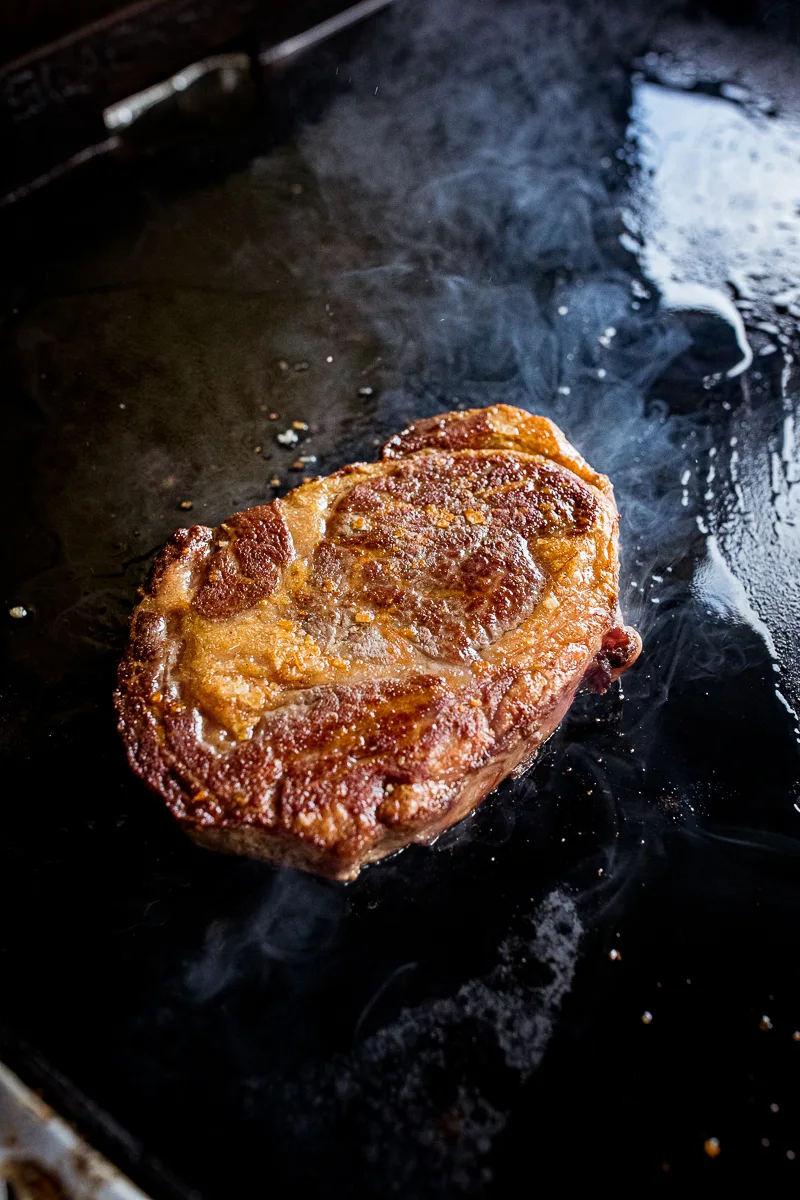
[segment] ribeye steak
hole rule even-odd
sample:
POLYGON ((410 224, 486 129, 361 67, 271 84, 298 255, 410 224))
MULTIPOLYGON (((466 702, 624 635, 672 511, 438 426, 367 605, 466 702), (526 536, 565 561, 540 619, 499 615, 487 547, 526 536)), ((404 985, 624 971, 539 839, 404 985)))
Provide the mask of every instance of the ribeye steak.
POLYGON ((199 526, 178 530, 159 556, 135 614, 114 700, 131 767, 159 794, 192 837, 202 845, 315 871, 337 879, 353 879, 362 866, 412 842, 427 842, 475 808, 507 774, 523 772, 563 717, 583 679, 600 688, 633 661, 641 648, 637 633, 623 626, 618 604, 617 512, 610 481, 590 468, 551 421, 511 407, 500 405, 421 420, 388 441, 380 463, 358 463, 297 487, 283 499, 236 514, 216 529, 199 526))

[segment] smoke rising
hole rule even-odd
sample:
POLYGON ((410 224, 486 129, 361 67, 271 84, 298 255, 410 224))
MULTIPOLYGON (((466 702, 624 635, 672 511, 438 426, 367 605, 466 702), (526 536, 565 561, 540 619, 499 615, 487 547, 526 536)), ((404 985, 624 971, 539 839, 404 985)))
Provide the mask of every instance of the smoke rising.
MULTIPOLYGON (((390 25, 352 67, 352 88, 302 140, 303 151, 332 218, 348 242, 362 246, 362 262, 332 282, 369 317, 385 348, 384 388, 375 416, 381 434, 410 418, 448 408, 508 402, 554 417, 592 462, 613 477, 623 515, 625 552, 668 561, 680 553, 693 520, 677 503, 684 431, 657 416, 644 420, 644 390, 690 342, 679 323, 661 315, 639 280, 635 262, 619 244, 620 223, 616 207, 628 82, 620 63, 633 49, 629 6, 583 6, 580 20, 562 4, 473 3, 399 6, 390 25)), ((652 609, 637 614, 649 623, 652 609)))
POLYGON ((189 964, 185 978, 185 987, 190 997, 200 1002, 211 1001, 246 978, 263 984, 276 964, 298 964, 322 952, 330 941, 337 927, 340 906, 333 901, 325 885, 315 879, 287 871, 277 873, 268 883, 261 898, 249 908, 243 917, 217 919, 208 927, 201 953, 189 964))
MULTIPOLYGON (((352 1051, 291 1086, 286 1122, 301 1143, 335 1145, 341 1121, 364 1154, 358 1166, 404 1197, 479 1191, 491 1181, 490 1151, 508 1123, 508 1082, 520 1088, 541 1063, 575 974, 585 929, 619 912, 646 865, 653 871, 676 827, 694 834, 706 787, 675 754, 660 725, 672 688, 750 670, 763 661, 763 644, 731 635, 742 613, 706 574, 691 580, 706 551, 703 484, 696 470, 712 439, 706 412, 675 410, 651 389, 692 340, 678 318, 661 310, 657 295, 619 239, 628 167, 624 145, 630 82, 625 68, 645 37, 637 6, 440 0, 434 4, 400 2, 349 66, 349 87, 301 137, 301 153, 344 247, 347 266, 329 278, 330 293, 361 314, 380 342, 381 362, 372 418, 376 440, 410 420, 445 410, 505 402, 553 417, 594 466, 612 476, 622 517, 622 605, 645 638, 645 659, 624 682, 625 701, 580 701, 532 780, 514 784, 517 812, 546 810, 570 774, 582 784, 574 824, 584 823, 591 833, 568 858, 569 891, 557 886, 501 945, 497 964, 441 998, 403 1006, 379 1030, 365 1035, 378 1008, 367 1002, 352 1051)), ((239 929, 215 927, 188 983, 200 999, 213 998, 245 968, 258 971, 281 955, 292 892, 239 929)), ((570 836, 570 817, 547 813, 542 839, 552 860, 570 836)), ((294 934, 303 946, 316 920, 313 903, 294 934)), ((377 868, 388 880, 404 873, 403 860, 377 868)), ((402 960, 373 999, 384 997, 406 965, 402 960)))

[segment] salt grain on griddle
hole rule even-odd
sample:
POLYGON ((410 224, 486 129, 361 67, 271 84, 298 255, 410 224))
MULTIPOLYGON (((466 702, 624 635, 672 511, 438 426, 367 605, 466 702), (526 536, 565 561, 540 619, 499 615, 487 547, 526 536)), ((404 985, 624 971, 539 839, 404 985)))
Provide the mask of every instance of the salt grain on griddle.
POLYGON ((761 1019, 759 1023, 759 1028, 763 1031, 770 1031, 773 1027, 771 1019, 766 1015, 762 1015, 761 1019))
POLYGON ((642 1014, 641 1019, 642 1023, 649 1025, 653 1021, 653 1015, 650 1011, 646 1011, 642 1014))
POLYGON ((287 429, 284 433, 280 433, 275 437, 278 443, 284 446, 290 446, 296 444, 298 440, 298 435, 293 429, 287 429))
POLYGON ((306 361, 302 361, 294 364, 294 372, 306 372, 309 368, 309 363, 306 361))
POLYGON ((358 395, 362 397, 369 397, 373 395, 373 388, 369 386, 363 386, 358 389, 358 395))
POLYGON ((285 360, 279 360, 278 365, 279 369, 284 372, 288 371, 290 364, 285 360))
POLYGON ((622 955, 620 951, 616 949, 612 949, 609 953, 609 959, 612 961, 622 961, 622 955))

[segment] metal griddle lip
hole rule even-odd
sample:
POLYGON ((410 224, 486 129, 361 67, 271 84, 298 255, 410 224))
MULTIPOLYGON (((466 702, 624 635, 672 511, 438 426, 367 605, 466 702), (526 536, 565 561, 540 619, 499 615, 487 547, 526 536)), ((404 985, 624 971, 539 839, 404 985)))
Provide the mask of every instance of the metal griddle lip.
POLYGON ((201 1200, 200 1193, 182 1182, 102 1108, 91 1100, 62 1073, 52 1066, 47 1057, 33 1047, 0 1019, 0 1058, 26 1085, 37 1093, 93 1147, 156 1200, 201 1200))

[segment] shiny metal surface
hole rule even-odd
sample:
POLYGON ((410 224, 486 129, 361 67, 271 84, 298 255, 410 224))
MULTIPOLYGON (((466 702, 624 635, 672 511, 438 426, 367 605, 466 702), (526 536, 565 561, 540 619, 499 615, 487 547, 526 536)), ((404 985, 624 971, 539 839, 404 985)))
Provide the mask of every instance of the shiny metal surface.
POLYGON ((0 1195, 18 1200, 147 1200, 144 1194, 92 1148, 9 1070, 0 1063, 0 1195))

